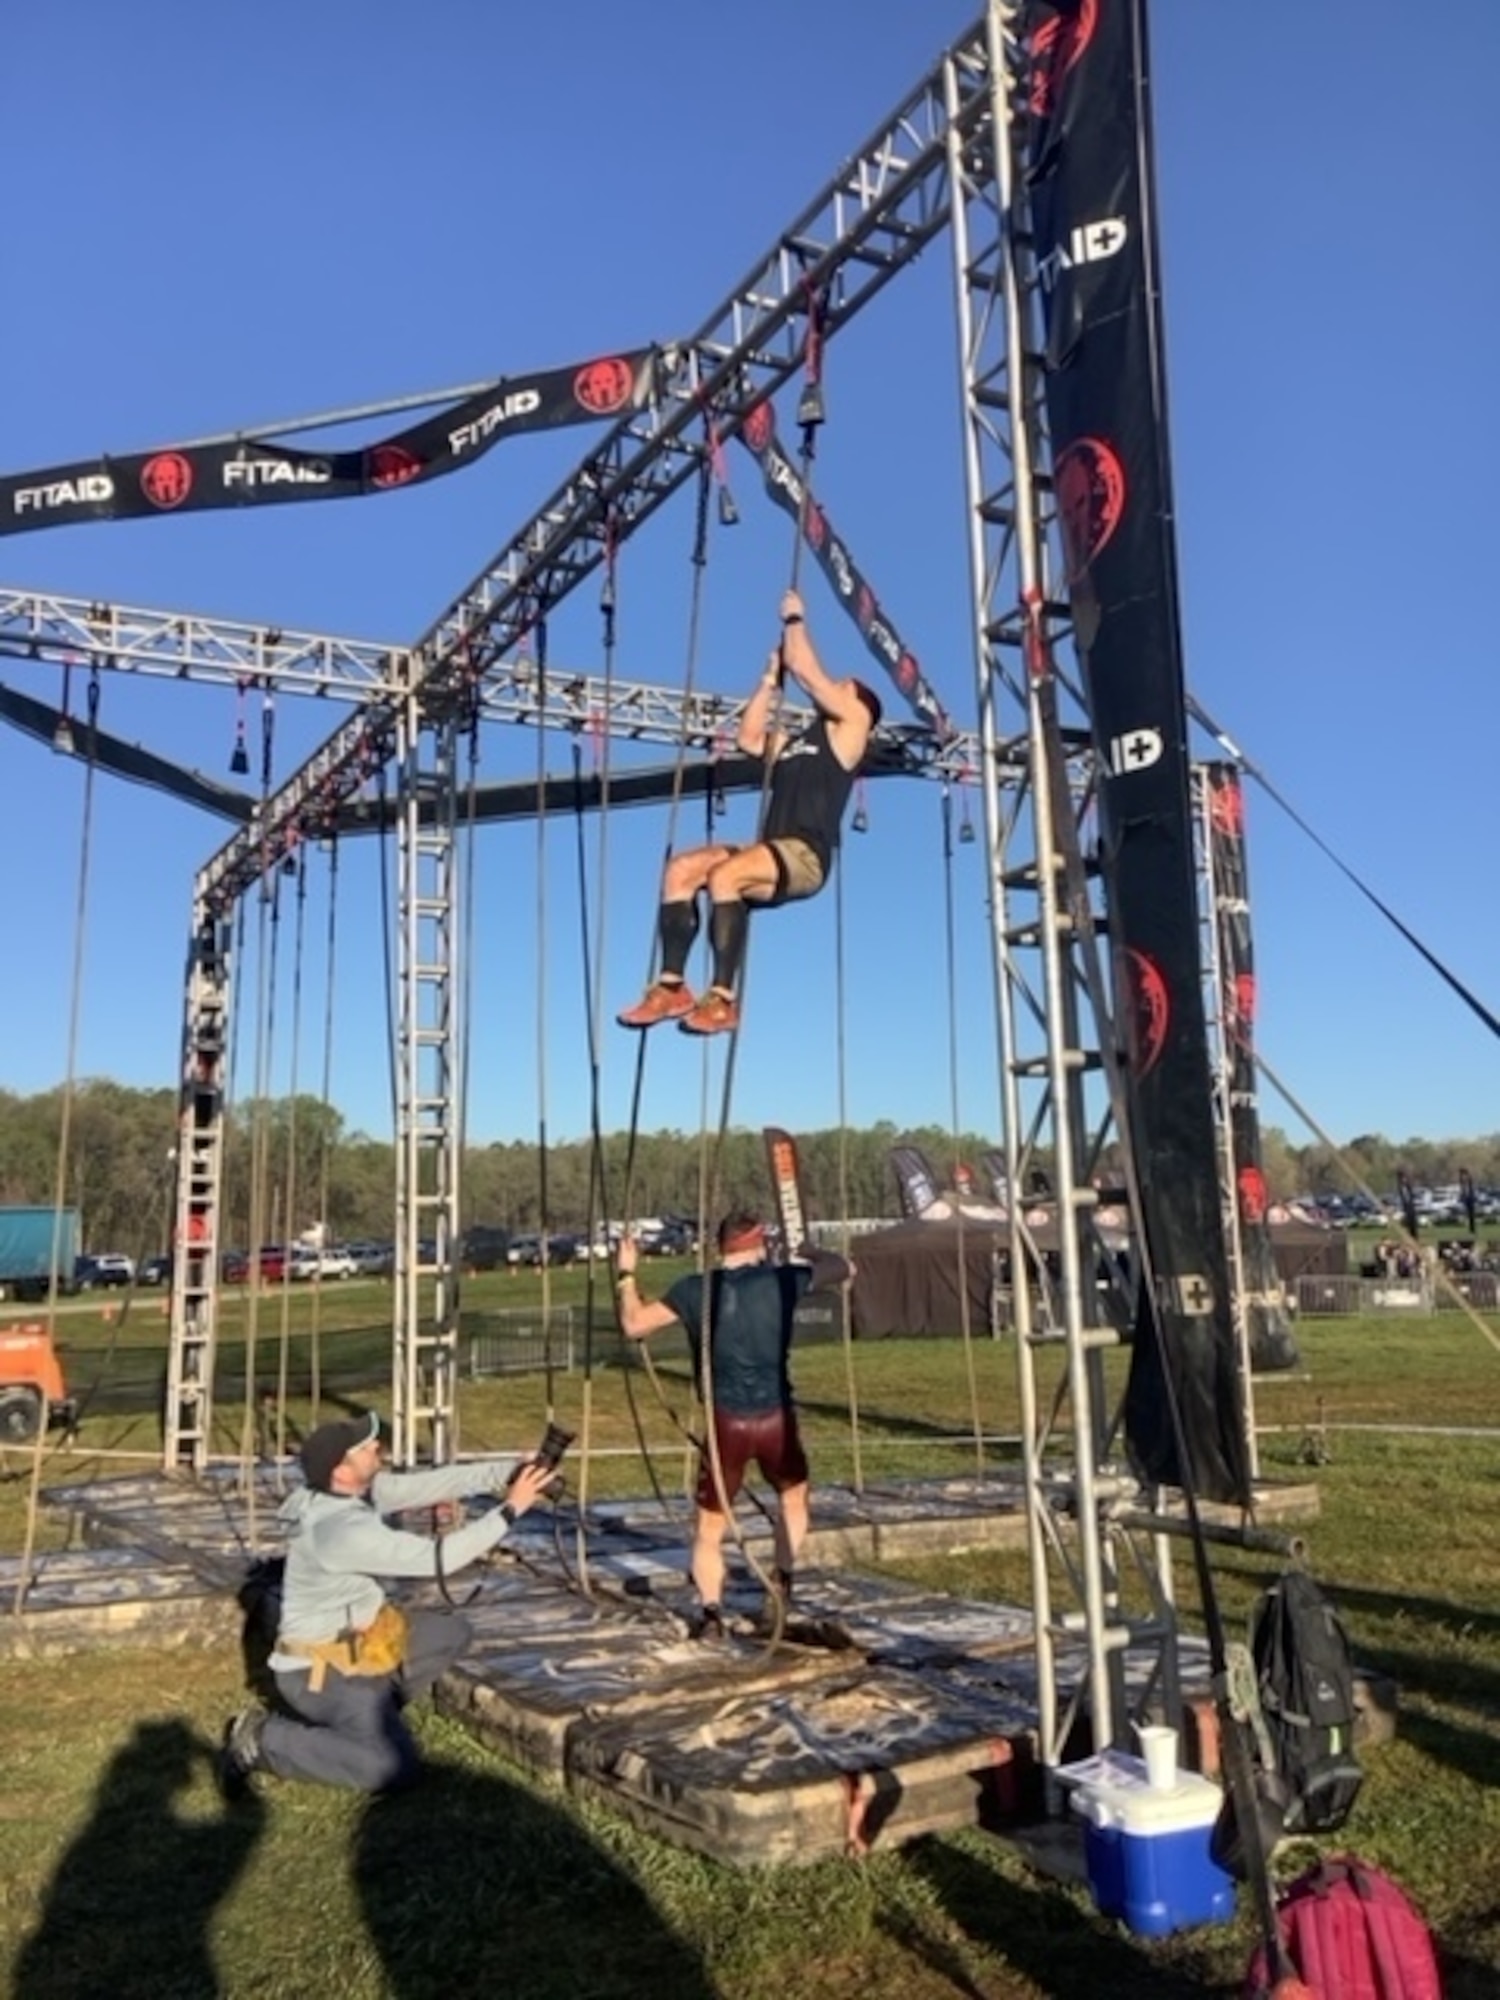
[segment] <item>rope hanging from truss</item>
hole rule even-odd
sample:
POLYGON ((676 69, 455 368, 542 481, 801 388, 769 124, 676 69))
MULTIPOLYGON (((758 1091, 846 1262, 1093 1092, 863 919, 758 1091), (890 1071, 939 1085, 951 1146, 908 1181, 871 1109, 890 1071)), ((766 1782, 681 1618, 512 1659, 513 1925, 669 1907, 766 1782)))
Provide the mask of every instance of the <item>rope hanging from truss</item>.
MULTIPOLYGON (((46 1325, 48 1342, 55 1345, 58 1296, 63 1275, 59 1269, 63 1210, 68 1180, 72 1118, 77 1094, 77 1059, 84 975, 86 928, 91 867, 98 708, 100 696, 98 667, 90 675, 87 698, 88 726, 80 828, 79 859, 74 912, 74 934, 64 1082, 61 1098, 54 1192, 54 1219, 46 1325)), ((46 1453, 48 1412, 44 1396, 40 1404, 28 1483, 25 1525, 13 1605, 16 1616, 24 1610, 38 1523, 42 1466, 46 1453)), ((59 728, 66 713, 66 695, 59 728)))

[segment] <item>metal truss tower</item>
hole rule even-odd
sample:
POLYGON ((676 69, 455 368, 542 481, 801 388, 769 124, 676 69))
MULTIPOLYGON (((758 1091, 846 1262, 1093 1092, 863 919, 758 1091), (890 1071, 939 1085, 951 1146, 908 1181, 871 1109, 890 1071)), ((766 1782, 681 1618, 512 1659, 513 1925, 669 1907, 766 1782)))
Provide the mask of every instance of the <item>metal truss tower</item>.
MULTIPOLYGON (((1052 580, 1062 573, 1043 396, 1041 300, 1026 203, 1025 132, 1031 73, 1024 6, 991 0, 981 59, 992 104, 979 143, 966 145, 954 119, 949 138, 953 249, 965 418, 973 613, 1011 1232, 1010 1245, 1038 1667, 1040 1747, 1048 1768, 1062 1761, 1081 1721, 1095 1746, 1123 1741, 1128 1727, 1127 1654, 1147 1653, 1146 1694, 1179 1704, 1171 1571, 1164 1536, 1131 1526, 1135 1483, 1115 1461, 1116 1425, 1103 1363, 1130 1317, 1128 1292, 1103 1280, 1117 1265, 1099 1231, 1100 1183, 1118 1102, 1116 1057, 1084 831, 1091 796, 1072 759, 1089 740, 1087 707, 1060 659, 1070 621, 1052 580), (1025 778, 1010 796, 995 782, 1010 728, 1025 746, 1025 778), (1044 1253, 1027 1221, 1028 1198, 1040 1176, 1055 1235, 1044 1253), (1127 1576, 1137 1585, 1143 1609, 1127 1610, 1127 1576), (1047 1368, 1061 1376, 1049 1395, 1042 1379, 1047 1368)), ((958 104, 958 59, 946 79, 958 104)))
POLYGON ((398 748, 398 1023, 396 1055, 396 1232, 393 1298, 393 1450, 399 1462, 410 1465, 425 1445, 436 1463, 448 1462, 456 1453, 458 1290, 457 1248, 461 1157, 461 982, 457 965, 456 822, 459 729, 452 715, 429 733, 414 701, 404 705, 398 748))

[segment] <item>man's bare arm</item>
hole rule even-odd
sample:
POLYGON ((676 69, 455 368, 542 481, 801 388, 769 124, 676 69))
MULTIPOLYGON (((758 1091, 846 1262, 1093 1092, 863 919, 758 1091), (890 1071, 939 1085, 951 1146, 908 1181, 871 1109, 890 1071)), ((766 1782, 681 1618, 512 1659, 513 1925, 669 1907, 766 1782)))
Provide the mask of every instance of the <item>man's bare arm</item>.
POLYGON ((854 679, 833 680, 825 671, 810 638, 799 594, 789 590, 782 599, 783 636, 780 656, 786 668, 832 725, 830 734, 838 756, 847 769, 854 769, 863 758, 871 730, 871 716, 854 679))
POLYGON ((763 757, 767 752, 769 718, 775 693, 781 679, 779 654, 773 651, 768 657, 767 666, 743 711, 736 738, 737 747, 742 753, 754 757, 763 757))

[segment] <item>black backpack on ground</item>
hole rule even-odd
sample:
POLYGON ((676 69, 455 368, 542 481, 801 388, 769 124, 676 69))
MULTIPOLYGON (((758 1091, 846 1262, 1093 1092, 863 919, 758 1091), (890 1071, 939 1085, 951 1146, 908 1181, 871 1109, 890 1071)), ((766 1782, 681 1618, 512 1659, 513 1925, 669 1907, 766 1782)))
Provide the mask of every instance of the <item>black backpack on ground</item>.
POLYGON ((1308 1574, 1291 1569, 1267 1590, 1251 1618, 1250 1639, 1261 1709, 1286 1800, 1284 1830, 1287 1835, 1328 1833, 1344 1825, 1364 1777, 1352 1747, 1356 1716, 1352 1659, 1346 1632, 1331 1603, 1308 1574))

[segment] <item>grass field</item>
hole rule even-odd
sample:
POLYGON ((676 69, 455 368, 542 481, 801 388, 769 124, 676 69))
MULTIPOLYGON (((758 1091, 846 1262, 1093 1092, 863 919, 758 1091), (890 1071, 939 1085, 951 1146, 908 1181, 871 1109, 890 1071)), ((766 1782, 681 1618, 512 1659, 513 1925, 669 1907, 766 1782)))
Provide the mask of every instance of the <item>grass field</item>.
MULTIPOLYGON (((737 1873, 680 1852, 524 1776, 438 1717, 422 1720, 430 1780, 411 1797, 374 1802, 268 1784, 253 1808, 226 1817, 211 1787, 208 1758, 223 1717, 239 1700, 238 1661, 224 1654, 129 1654, 6 1666, 0 1748, 0 1987, 28 2000, 91 1996, 434 1996, 493 1988, 564 2000, 717 1995, 729 2000, 895 2000, 1227 1996, 1237 1993, 1251 1938, 1244 1921, 1148 1945, 1093 1914, 1084 1895, 1037 1878, 1008 1848, 978 1833, 925 1840, 865 1862, 737 1873)), ((1366 1755, 1367 1784, 1343 1840, 1396 1875, 1425 1910, 1439 1938, 1450 2000, 1500 1994, 1500 1353, 1459 1315, 1424 1321, 1306 1322, 1302 1371, 1259 1386, 1263 1470, 1303 1478, 1303 1442, 1321 1419, 1330 1459, 1316 1469, 1323 1511, 1308 1531, 1313 1566, 1343 1608, 1362 1658, 1395 1676, 1402 1692, 1398 1740, 1366 1755)), ((864 1476, 964 1463, 973 1407, 959 1344, 887 1342, 853 1350, 864 1476)), ((644 1476, 619 1370, 556 1379, 559 1414, 589 1426, 594 1490, 638 1489, 644 1476)), ((817 1474, 847 1478, 854 1450, 843 1352, 826 1347, 801 1354, 797 1372, 817 1474)), ((464 1387, 463 1436, 470 1447, 529 1440, 545 1408, 545 1386, 532 1378, 464 1387)), ((1023 1561, 993 1553, 927 1561, 907 1572, 962 1593, 1025 1599, 1023 1561)), ((986 1341, 972 1356, 985 1430, 1003 1436, 1017 1422, 1011 1349, 986 1341)), ((1230 1619, 1238 1621, 1272 1571, 1269 1561, 1216 1550, 1216 1572, 1230 1619)), ((0 1548, 19 1546, 29 1463, 13 1453, 0 1481, 0 1548)), ((670 1416, 632 1377, 659 1469, 681 1459, 670 1416)), ((88 1456, 47 1463, 49 1480, 100 1469, 88 1456)), ((687 1415, 681 1366, 666 1365, 664 1392, 687 1415)), ((100 1418, 91 1446, 111 1442, 119 1421, 100 1418)))

